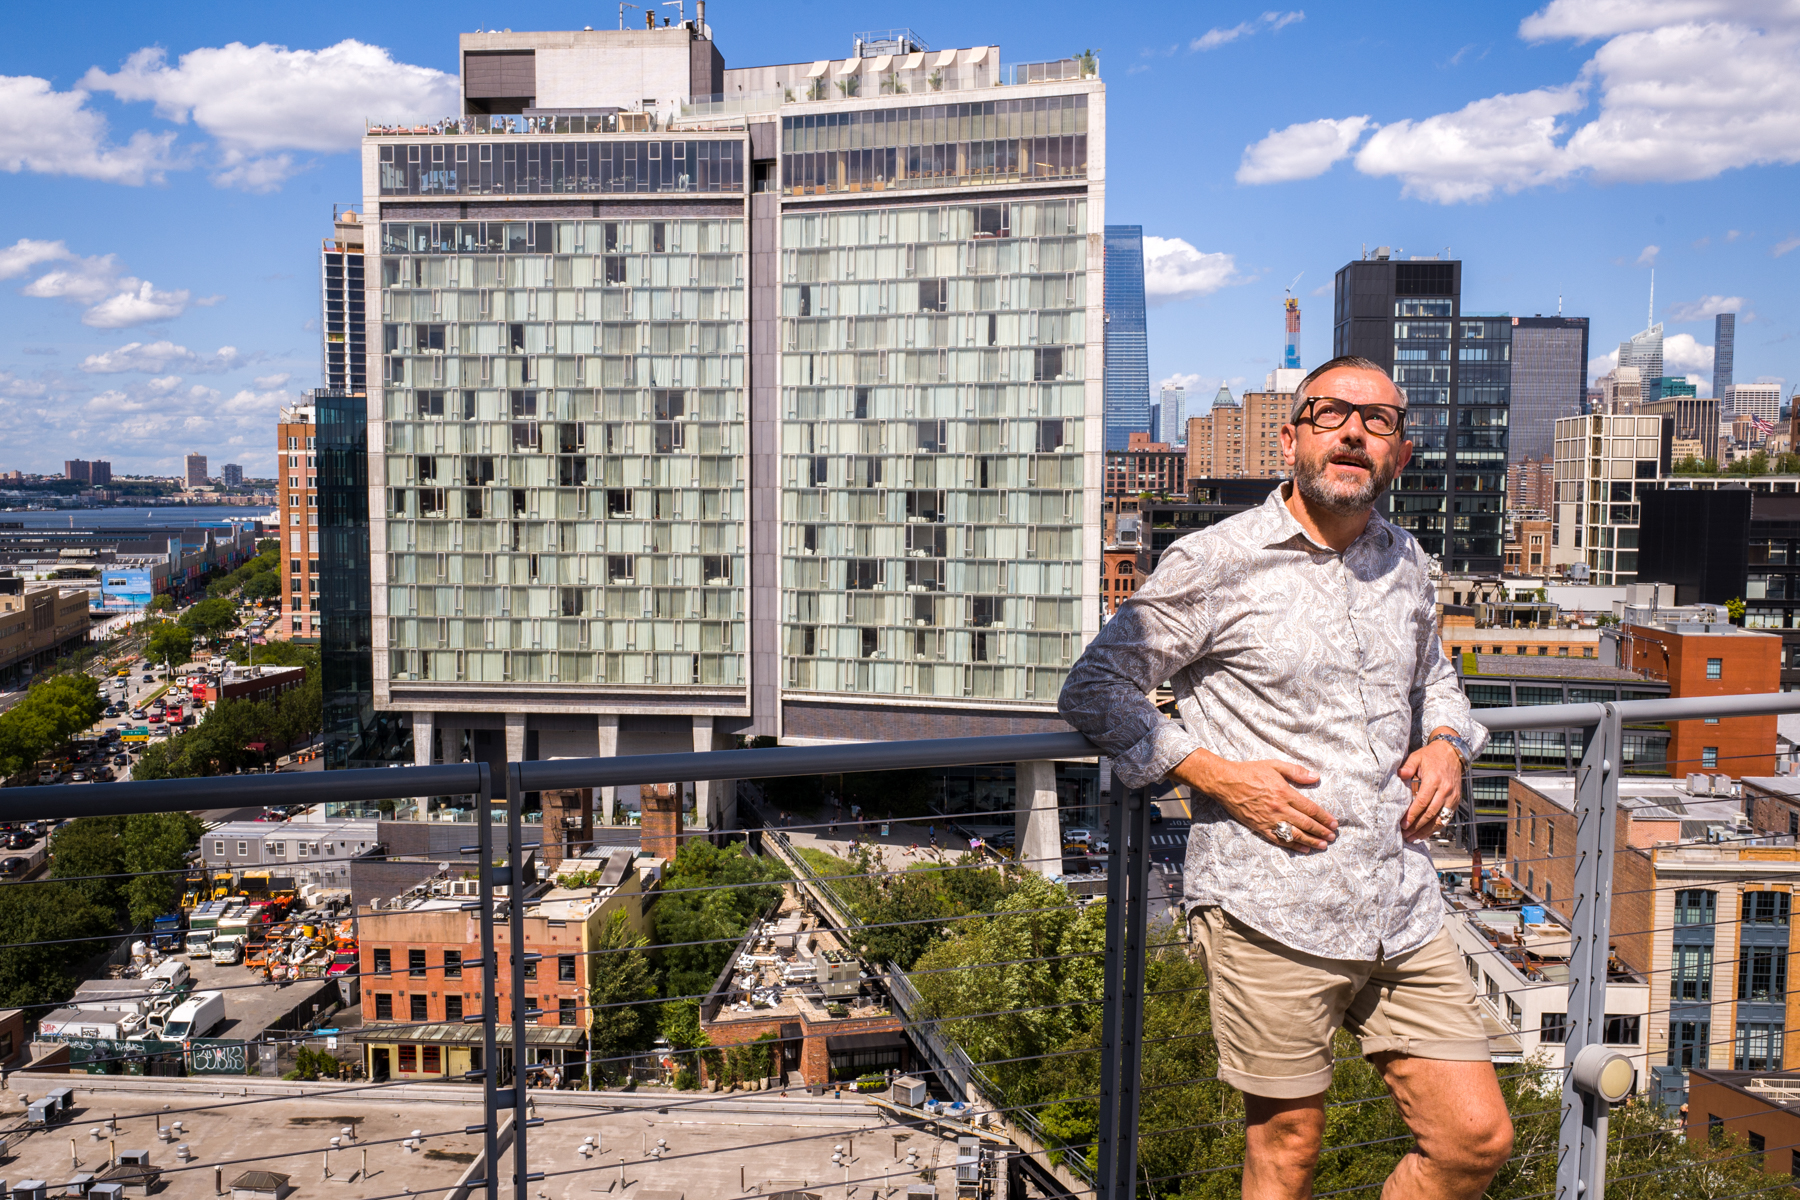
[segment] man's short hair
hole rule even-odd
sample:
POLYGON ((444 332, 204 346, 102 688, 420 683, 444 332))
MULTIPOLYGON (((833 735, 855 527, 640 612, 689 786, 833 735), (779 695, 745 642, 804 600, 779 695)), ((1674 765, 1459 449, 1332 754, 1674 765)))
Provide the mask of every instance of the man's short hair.
MULTIPOLYGON (((1289 425, 1296 422, 1305 404, 1308 386, 1317 378, 1330 371, 1342 368, 1349 368, 1373 371, 1388 379, 1388 372, 1379 364, 1365 357, 1354 355, 1341 355, 1315 368, 1305 376, 1296 389, 1288 420, 1289 425)), ((1393 383, 1403 402, 1407 400, 1406 391, 1393 383)))

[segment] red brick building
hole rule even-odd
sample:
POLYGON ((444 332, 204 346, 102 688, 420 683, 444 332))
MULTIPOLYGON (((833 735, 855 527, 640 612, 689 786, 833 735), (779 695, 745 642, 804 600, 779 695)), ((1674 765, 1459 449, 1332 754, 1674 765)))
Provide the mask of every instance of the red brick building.
POLYGON ((1180 496, 1185 493, 1187 473, 1187 453, 1174 450, 1166 443, 1151 442, 1147 433, 1136 431, 1130 434, 1127 450, 1107 452, 1105 456, 1105 495, 1110 498, 1134 497, 1145 492, 1159 495, 1180 496))
MULTIPOLYGON (((1672 625, 1627 625, 1619 632, 1620 665, 1669 682, 1671 698, 1740 695, 1779 692, 1782 643, 1779 634, 1715 625, 1693 630, 1672 625)), ((1668 755, 1671 772, 1678 776, 1699 772, 1724 773, 1733 777, 1773 775, 1775 767, 1776 715, 1671 722, 1668 755)))

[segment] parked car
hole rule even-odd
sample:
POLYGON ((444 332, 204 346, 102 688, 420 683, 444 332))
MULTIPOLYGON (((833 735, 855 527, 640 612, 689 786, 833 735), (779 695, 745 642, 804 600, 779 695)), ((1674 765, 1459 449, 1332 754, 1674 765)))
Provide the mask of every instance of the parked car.
POLYGON ((11 878, 22 877, 29 869, 28 859, 14 856, 0 860, 0 877, 11 878))
POLYGON ((5 844, 7 849, 28 849, 38 838, 27 830, 18 830, 7 835, 5 844))

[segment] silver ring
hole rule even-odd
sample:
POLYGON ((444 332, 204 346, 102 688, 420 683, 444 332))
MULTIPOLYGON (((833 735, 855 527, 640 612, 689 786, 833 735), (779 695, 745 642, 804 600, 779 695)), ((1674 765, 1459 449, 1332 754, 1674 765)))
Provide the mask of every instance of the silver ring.
POLYGON ((1283 844, 1290 844, 1294 840, 1295 832, 1291 824, 1285 821, 1279 821, 1274 826, 1272 832, 1283 844))
POLYGON ((1446 805, 1438 813, 1436 819, 1436 823, 1439 828, 1449 825, 1454 818, 1454 811, 1446 805))

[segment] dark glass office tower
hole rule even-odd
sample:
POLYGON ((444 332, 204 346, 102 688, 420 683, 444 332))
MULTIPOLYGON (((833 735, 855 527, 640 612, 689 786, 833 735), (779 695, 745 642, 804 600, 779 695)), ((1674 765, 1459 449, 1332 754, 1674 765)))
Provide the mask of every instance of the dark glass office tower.
POLYGON ((402 726, 399 714, 374 711, 371 580, 367 469, 366 395, 324 388, 311 394, 315 411, 318 491, 320 514, 321 659, 325 752, 326 769, 382 766, 411 760, 410 731, 402 726))
POLYGON ((1550 458, 1553 452, 1555 420, 1560 417, 1581 415, 1586 388, 1589 324, 1587 317, 1537 316, 1513 318, 1513 333, 1509 453, 1512 463, 1550 458))
POLYGON ((1357 354, 1382 365, 1408 394, 1413 458, 1390 492, 1389 511, 1396 523, 1413 532, 1426 552, 1439 555, 1448 572, 1497 574, 1501 569, 1512 363, 1512 318, 1461 311, 1461 260, 1391 260, 1384 249, 1341 268, 1336 277, 1334 312, 1334 355, 1357 354))
POLYGON ((1715 358, 1712 380, 1712 398, 1723 400, 1725 390, 1733 384, 1735 333, 1735 313, 1720 313, 1715 315, 1715 358))
POLYGON ((1105 230, 1105 379, 1104 394, 1105 450, 1125 450, 1131 431, 1151 431, 1147 347, 1147 329, 1142 226, 1106 225, 1105 230))

